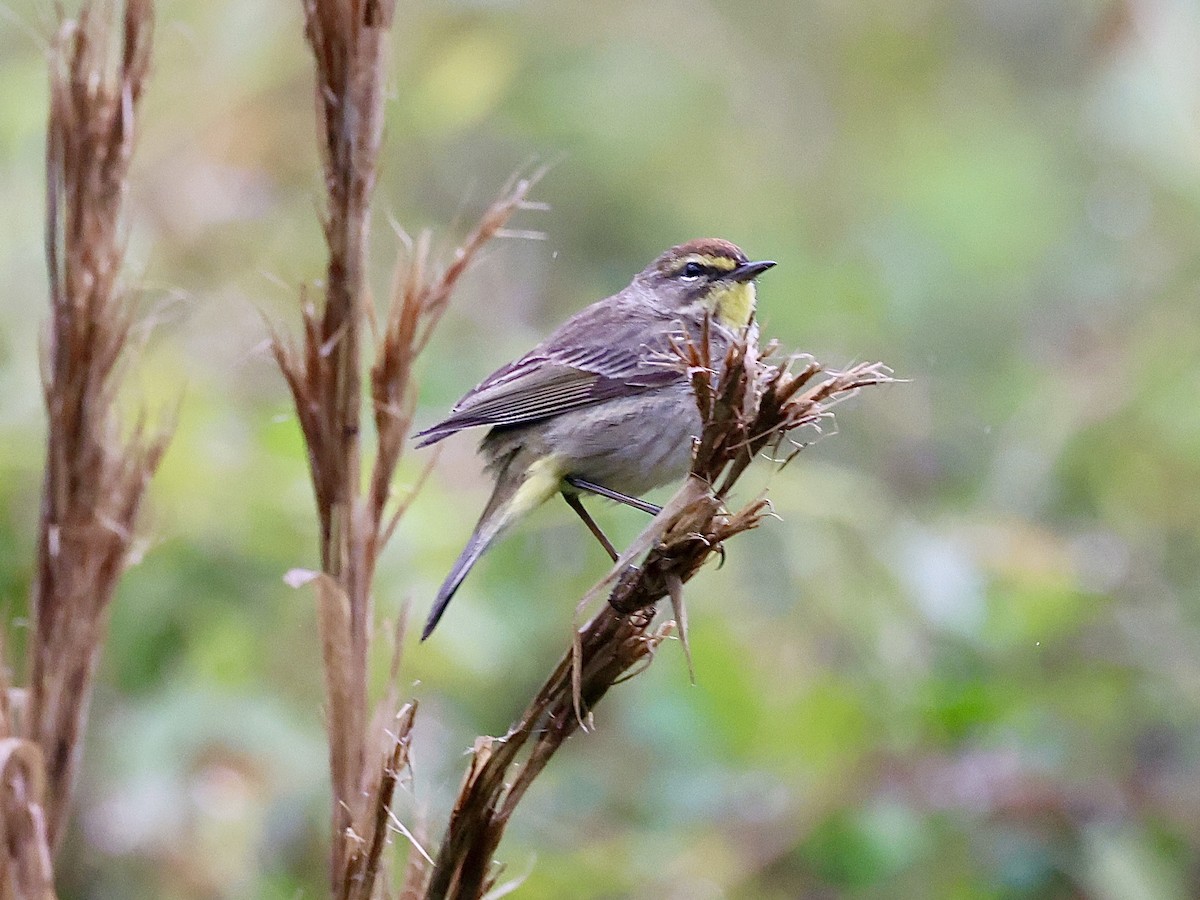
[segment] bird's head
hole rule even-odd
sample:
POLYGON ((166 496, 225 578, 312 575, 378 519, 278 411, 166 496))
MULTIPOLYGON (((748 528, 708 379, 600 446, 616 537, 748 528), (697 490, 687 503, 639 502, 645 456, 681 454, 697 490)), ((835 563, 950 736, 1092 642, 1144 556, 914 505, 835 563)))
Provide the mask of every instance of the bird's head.
POLYGON ((734 330, 743 328, 753 320, 756 298, 754 278, 776 264, 772 261, 750 262, 742 250, 728 241, 711 238, 690 241, 666 251, 637 276, 634 281, 650 294, 655 302, 667 309, 682 315, 711 313, 718 322, 734 330))

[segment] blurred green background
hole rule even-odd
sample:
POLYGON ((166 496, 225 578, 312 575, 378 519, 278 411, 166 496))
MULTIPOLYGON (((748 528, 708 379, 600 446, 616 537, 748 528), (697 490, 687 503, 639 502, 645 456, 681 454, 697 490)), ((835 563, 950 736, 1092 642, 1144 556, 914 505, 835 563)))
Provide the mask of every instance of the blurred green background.
MULTIPOLYGON (((934 0, 566 3, 469 0, 399 5, 374 246, 376 292, 385 292, 396 232, 431 227, 448 250, 513 170, 555 164, 534 195, 550 207, 515 221, 546 240, 498 240, 466 281, 424 363, 419 424, 429 424, 479 378, 534 343, 569 313, 616 289, 666 246, 714 234, 781 264, 760 283, 764 332, 831 365, 882 358, 910 383, 872 391, 841 407, 837 427, 780 474, 762 462, 743 495, 766 485, 781 519, 730 544, 728 565, 701 573, 689 590, 696 686, 675 643, 598 708, 596 732, 573 739, 521 806, 499 854, 527 897, 750 898, 1182 898, 1200 896, 1200 314, 1200 9, 1188 0, 934 0)), ((163 2, 130 203, 130 273, 156 329, 130 375, 129 398, 178 415, 178 433, 152 495, 143 557, 121 588, 97 689, 74 830, 61 864, 65 897, 310 897, 324 894, 327 785, 313 597, 281 583, 286 569, 314 564, 316 542, 304 454, 283 384, 264 350, 265 318, 294 324, 298 289, 323 273, 311 79, 298 2, 163 2)), ((413 782, 397 806, 411 829, 439 831, 475 734, 501 734, 564 647, 576 598, 605 567, 602 554, 564 505, 552 504, 486 558, 466 583, 433 640, 407 648, 402 681, 420 701, 413 782)), ((0 575, 20 646, 40 482, 42 426, 37 370, 46 288, 40 247, 48 1, 9 0, 0 14, 0 575)), ((421 617, 486 497, 471 435, 452 440, 383 560, 377 588, 379 613, 392 618, 407 597, 421 617)), ((635 512, 609 508, 601 520, 626 540, 644 523, 635 512)), ((414 452, 397 482, 404 491, 427 457, 414 452)))

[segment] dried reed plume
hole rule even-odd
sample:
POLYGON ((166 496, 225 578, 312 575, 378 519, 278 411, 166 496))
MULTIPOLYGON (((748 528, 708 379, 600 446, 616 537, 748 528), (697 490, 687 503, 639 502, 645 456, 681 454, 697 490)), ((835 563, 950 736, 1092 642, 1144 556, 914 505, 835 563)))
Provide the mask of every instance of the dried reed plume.
POLYGON ((128 557, 144 492, 167 446, 166 433, 149 433, 141 418, 126 437, 120 436, 116 406, 121 370, 134 320, 132 305, 119 280, 124 250, 122 208, 135 138, 136 114, 150 64, 153 15, 151 0, 129 0, 124 6, 120 44, 114 49, 111 6, 86 4, 77 20, 63 20, 50 47, 50 106, 47 143, 47 214, 45 240, 52 311, 43 366, 44 395, 48 418, 47 455, 31 605, 32 625, 29 643, 29 685, 24 697, 5 689, 0 708, 3 788, 4 856, 3 888, 9 896, 52 897, 51 860, 63 837, 81 751, 93 679, 106 634, 109 606, 128 557))
MULTIPOLYGON (((612 685, 649 664, 657 647, 676 626, 686 642, 681 588, 730 537, 757 526, 770 511, 767 501, 760 497, 732 514, 724 508, 728 494, 754 457, 766 448, 783 444, 789 431, 830 417, 830 406, 861 387, 891 382, 890 371, 880 363, 858 365, 818 380, 823 368, 813 361, 793 372, 799 356, 774 364, 764 360, 752 334, 747 333, 714 368, 706 334, 674 348, 690 377, 704 424, 687 481, 601 580, 582 598, 581 609, 608 592, 608 604, 577 632, 572 644, 520 718, 503 738, 478 738, 424 895, 428 898, 478 898, 494 888, 500 872, 491 864, 505 827, 525 791, 568 737, 589 720, 594 706, 612 685), (654 603, 670 595, 677 620, 653 628, 654 603)), ((792 445, 795 450, 782 461, 785 465, 803 445, 792 445)))
POLYGON ((432 266, 427 234, 415 242, 408 265, 397 267, 385 320, 378 334, 365 330, 375 320, 366 272, 371 200, 379 159, 388 34, 394 10, 391 0, 304 0, 306 36, 316 64, 315 94, 327 197, 323 225, 329 254, 322 302, 302 304, 303 335, 299 347, 275 334, 271 347, 291 392, 306 445, 320 526, 321 573, 314 575, 325 676, 325 698, 332 791, 330 880, 333 897, 366 899, 387 893, 383 847, 388 842, 393 790, 405 767, 415 702, 401 706, 395 687, 404 622, 397 633, 389 688, 372 713, 368 695, 369 658, 373 632, 372 585, 378 557, 412 496, 390 508, 390 482, 402 455, 415 407, 412 366, 441 316, 458 281, 479 251, 524 203, 531 181, 519 181, 491 206, 445 268, 432 266), (362 488, 363 345, 375 338, 369 382, 375 446, 365 494, 362 488))

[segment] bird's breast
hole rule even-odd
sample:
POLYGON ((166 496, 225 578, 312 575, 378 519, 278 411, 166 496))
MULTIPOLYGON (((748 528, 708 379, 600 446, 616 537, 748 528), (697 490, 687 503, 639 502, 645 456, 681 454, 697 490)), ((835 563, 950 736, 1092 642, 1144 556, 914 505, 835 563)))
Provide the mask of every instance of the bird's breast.
POLYGON ((519 447, 535 456, 554 456, 564 475, 571 474, 635 496, 684 477, 690 464, 692 441, 701 428, 698 410, 689 384, 682 378, 675 384, 564 413, 553 418, 523 426, 493 430, 484 441, 481 450, 494 461, 519 447))

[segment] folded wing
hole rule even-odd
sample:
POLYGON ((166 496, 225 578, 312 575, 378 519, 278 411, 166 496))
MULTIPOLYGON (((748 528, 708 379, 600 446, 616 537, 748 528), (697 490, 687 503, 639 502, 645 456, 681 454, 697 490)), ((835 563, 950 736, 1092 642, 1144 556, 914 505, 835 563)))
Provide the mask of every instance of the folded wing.
POLYGON ((546 419, 571 410, 665 386, 682 379, 683 375, 667 356, 646 348, 623 351, 610 346, 558 347, 551 351, 540 348, 497 371, 460 400, 448 418, 417 435, 420 447, 432 444, 462 429, 479 426, 513 425, 546 419))

